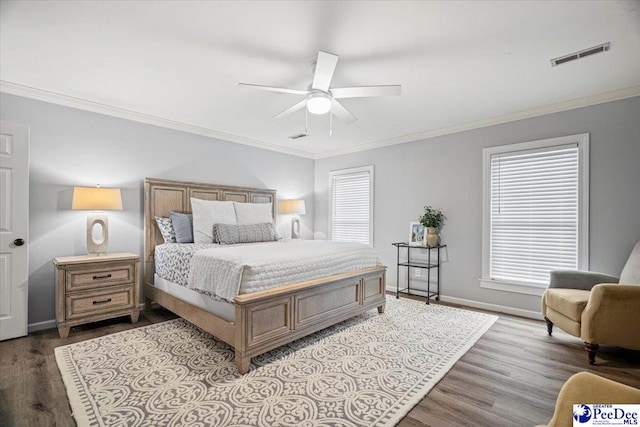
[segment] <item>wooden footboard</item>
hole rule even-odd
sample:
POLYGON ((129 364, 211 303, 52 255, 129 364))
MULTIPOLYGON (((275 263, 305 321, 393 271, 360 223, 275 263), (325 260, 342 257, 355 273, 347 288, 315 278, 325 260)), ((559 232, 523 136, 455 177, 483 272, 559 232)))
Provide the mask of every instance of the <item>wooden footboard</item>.
POLYGON ((249 370, 250 358, 377 307, 381 314, 385 309, 385 266, 379 266, 363 270, 335 275, 329 277, 281 287, 265 291, 241 295, 235 298, 235 344, 236 362, 239 370, 242 374, 249 370))

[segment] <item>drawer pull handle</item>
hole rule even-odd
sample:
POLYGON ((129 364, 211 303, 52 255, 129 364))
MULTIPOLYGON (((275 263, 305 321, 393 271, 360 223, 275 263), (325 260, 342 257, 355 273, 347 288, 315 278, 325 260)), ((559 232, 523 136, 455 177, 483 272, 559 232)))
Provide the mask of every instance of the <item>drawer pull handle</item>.
POLYGON ((97 276, 93 276, 93 280, 103 279, 107 278, 111 278, 113 276, 110 274, 106 274, 108 275, 97 276))
POLYGON ((95 305, 97 304, 101 304, 111 302, 111 298, 108 298, 108 299, 100 301, 93 301, 94 306, 95 305))

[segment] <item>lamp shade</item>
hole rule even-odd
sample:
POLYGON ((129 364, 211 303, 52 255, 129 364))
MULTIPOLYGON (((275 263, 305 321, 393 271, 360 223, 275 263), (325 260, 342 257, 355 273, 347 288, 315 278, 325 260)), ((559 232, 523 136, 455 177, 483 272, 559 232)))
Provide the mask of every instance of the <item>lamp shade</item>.
POLYGON ((121 194, 120 189, 116 188, 84 187, 74 187, 72 203, 72 210, 123 210, 121 194))
POLYGON ((286 214, 292 214, 303 215, 306 213, 305 204, 305 200, 295 200, 284 200, 282 203, 282 212, 286 214))

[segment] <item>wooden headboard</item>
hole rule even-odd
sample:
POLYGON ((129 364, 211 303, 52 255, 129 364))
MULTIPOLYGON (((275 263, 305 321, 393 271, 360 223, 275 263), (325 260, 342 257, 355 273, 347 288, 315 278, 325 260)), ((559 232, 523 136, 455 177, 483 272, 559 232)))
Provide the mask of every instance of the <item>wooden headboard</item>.
POLYGON ((192 212, 190 198, 210 200, 231 201, 246 203, 271 203, 273 216, 275 219, 276 215, 275 203, 276 195, 276 190, 243 187, 227 186, 203 183, 175 181, 151 178, 145 178, 144 183, 145 214, 144 271, 145 283, 152 284, 154 275, 154 250, 156 245, 164 242, 154 217, 169 217, 169 211, 188 213, 192 212))

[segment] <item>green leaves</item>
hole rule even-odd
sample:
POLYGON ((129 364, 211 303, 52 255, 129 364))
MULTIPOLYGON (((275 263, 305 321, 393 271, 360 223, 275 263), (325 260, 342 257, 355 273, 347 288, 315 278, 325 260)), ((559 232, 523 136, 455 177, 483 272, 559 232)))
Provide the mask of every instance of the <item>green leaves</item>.
POLYGON ((425 206, 423 215, 419 217, 419 221, 422 225, 426 227, 439 228, 445 223, 446 217, 442 209, 436 209, 431 206, 425 206))

